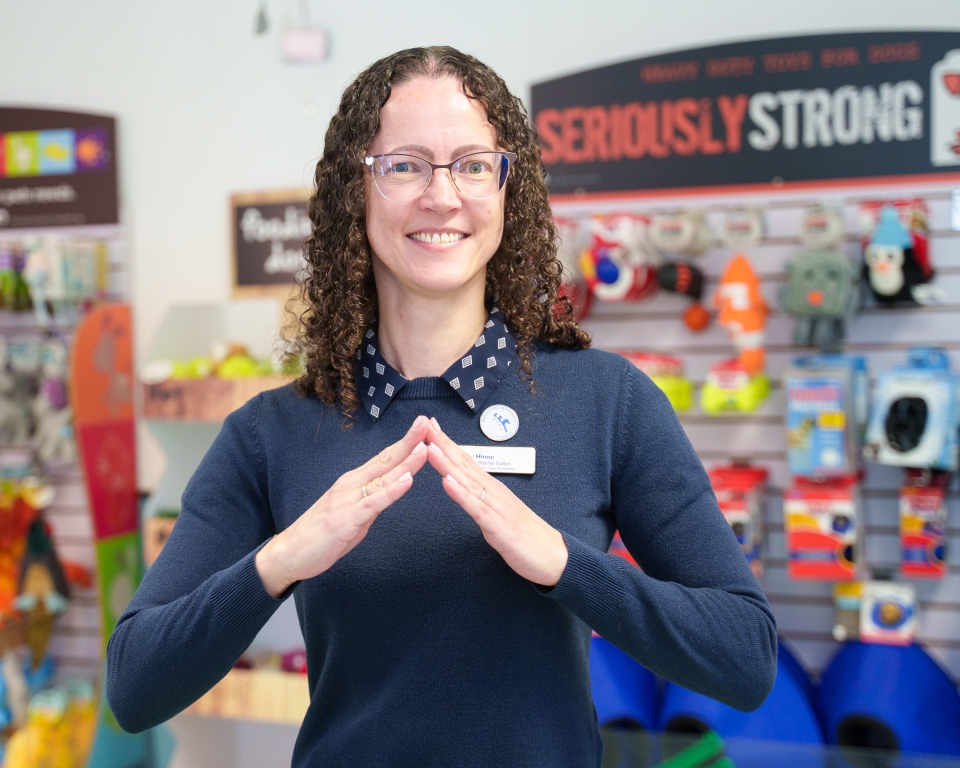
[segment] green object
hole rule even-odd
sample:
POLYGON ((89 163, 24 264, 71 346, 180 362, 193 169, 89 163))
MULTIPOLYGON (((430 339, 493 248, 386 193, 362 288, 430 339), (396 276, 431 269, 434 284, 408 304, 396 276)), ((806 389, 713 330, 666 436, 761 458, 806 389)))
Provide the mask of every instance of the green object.
POLYGON ((179 509, 168 508, 157 510, 154 514, 154 516, 160 518, 174 519, 179 517, 180 511, 179 509))
POLYGON ((733 388, 727 388, 710 381, 706 382, 701 391, 701 404, 704 411, 708 413, 717 413, 727 411, 735 411, 748 412, 756 410, 770 392, 770 385, 769 380, 765 374, 760 373, 749 378, 745 385, 733 388))
POLYGON ((732 762, 724 756, 724 744, 719 734, 711 730, 706 733, 699 741, 665 761, 658 764, 657 768, 709 768, 734 768, 732 762))
POLYGON ((651 376, 651 380, 665 393, 675 411, 682 412, 690 409, 693 402, 693 385, 691 381, 681 376, 671 376, 651 376))
POLYGON ((235 355, 228 358, 221 363, 218 370, 218 375, 222 378, 228 379, 253 377, 260 374, 260 368, 258 362, 252 358, 242 355, 235 355))

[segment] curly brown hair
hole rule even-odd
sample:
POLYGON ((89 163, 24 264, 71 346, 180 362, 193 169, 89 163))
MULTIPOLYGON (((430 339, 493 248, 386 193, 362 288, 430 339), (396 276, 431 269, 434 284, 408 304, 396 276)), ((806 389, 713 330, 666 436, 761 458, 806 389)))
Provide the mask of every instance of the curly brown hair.
POLYGON ((519 155, 507 182, 503 234, 500 245, 487 266, 485 296, 487 307, 500 306, 517 340, 522 376, 531 381, 535 342, 545 342, 561 348, 588 348, 591 337, 577 326, 570 300, 559 295, 562 267, 557 258, 557 233, 551 214, 538 140, 521 101, 510 92, 502 79, 481 61, 448 46, 406 49, 377 61, 345 88, 339 108, 327 128, 323 154, 316 166, 315 187, 309 207, 313 230, 304 247, 307 265, 300 275, 298 297, 300 309, 289 351, 304 362, 304 372, 296 382, 297 391, 304 396, 315 394, 330 406, 338 403, 349 418, 359 405, 354 376, 356 354, 364 332, 377 311, 377 297, 366 230, 364 158, 380 127, 380 112, 393 88, 418 76, 457 78, 467 96, 481 102, 503 148, 519 155))

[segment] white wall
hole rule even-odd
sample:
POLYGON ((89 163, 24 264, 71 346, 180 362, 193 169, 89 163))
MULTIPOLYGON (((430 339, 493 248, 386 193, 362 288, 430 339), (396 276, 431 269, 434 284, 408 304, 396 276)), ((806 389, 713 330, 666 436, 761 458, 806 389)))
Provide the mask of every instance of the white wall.
MULTIPOLYGON (((258 0, 166 0, 148 3, 143 0, 4 0, 0 5, 0 104, 66 107, 118 115, 123 218, 128 228, 132 258, 137 355, 139 360, 170 303, 227 299, 230 291, 228 197, 234 191, 292 187, 308 184, 328 120, 346 82, 377 57, 412 45, 451 44, 477 55, 496 69, 518 94, 528 99, 530 83, 564 73, 649 53, 744 38, 859 29, 960 27, 957 0, 877 0, 869 4, 847 0, 807 0, 803 2, 676 0, 669 2, 524 2, 492 0, 479 5, 433 0, 337 3, 307 0, 311 20, 331 32, 331 58, 321 65, 293 66, 280 62, 277 30, 297 22, 297 0, 267 0, 272 27, 264 37, 252 34, 258 0)), ((151 440, 141 440, 141 486, 154 488, 162 471, 162 457, 151 440)))

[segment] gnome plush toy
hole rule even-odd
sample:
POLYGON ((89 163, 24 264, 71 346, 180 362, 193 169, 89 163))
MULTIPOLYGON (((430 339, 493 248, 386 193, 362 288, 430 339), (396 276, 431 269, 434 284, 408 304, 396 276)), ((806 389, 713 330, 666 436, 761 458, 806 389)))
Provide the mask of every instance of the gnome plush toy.
POLYGON ((924 292, 917 288, 933 278, 933 271, 928 265, 926 271, 918 260, 913 236, 901 222, 897 210, 890 205, 881 210, 878 224, 865 251, 863 275, 877 301, 884 306, 921 303, 924 292))

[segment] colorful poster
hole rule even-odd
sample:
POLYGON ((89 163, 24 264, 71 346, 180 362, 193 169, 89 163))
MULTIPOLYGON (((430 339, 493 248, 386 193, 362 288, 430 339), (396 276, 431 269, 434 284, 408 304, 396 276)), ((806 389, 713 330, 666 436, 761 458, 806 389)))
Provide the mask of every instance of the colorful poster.
POLYGON ((33 228, 119 223, 118 191, 115 140, 115 120, 108 116, 25 108, 0 107, 0 229, 33 228))

